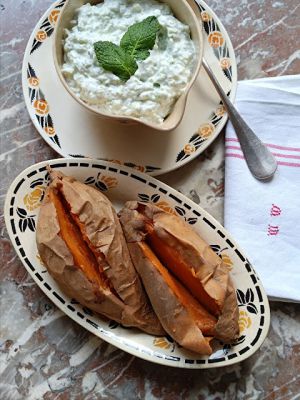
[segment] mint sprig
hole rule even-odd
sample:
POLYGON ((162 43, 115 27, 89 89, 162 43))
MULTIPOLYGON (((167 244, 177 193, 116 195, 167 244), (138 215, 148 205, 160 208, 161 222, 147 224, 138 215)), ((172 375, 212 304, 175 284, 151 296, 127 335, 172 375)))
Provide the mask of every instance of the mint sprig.
POLYGON ((144 60, 149 57, 150 51, 154 47, 157 35, 161 28, 160 24, 155 16, 150 16, 142 21, 131 25, 121 39, 120 46, 108 41, 101 41, 94 43, 94 50, 99 64, 106 70, 111 72, 120 78, 121 80, 126 82, 136 71, 138 67, 136 60, 144 60))
POLYGON ((126 81, 136 72, 138 66, 134 58, 129 54, 121 47, 115 44, 108 41, 99 41, 94 44, 94 48, 96 55, 97 59, 100 64, 105 70, 110 71, 121 79, 121 80, 126 81))

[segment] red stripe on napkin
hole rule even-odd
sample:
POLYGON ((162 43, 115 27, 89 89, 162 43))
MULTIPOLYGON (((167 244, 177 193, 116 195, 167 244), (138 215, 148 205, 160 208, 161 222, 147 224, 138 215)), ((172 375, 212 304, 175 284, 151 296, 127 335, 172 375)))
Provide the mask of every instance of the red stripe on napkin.
MULTIPOLYGON (((277 164, 279 165, 293 167, 300 167, 300 163, 295 163, 280 161, 277 160, 277 164)), ((245 159, 243 155, 235 153, 225 153, 225 157, 229 157, 241 159, 245 159)))
MULTIPOLYGON (((296 159, 300 159, 300 156, 291 154, 287 154, 277 153, 272 152, 273 155, 277 157, 288 158, 296 159)), ((225 146, 226 149, 235 150, 237 150, 242 151, 240 146, 225 146)))
MULTIPOLYGON (((300 152, 300 148, 296 147, 291 147, 281 146, 273 144, 265 143, 267 146, 273 148, 283 150, 288 150, 293 151, 300 152)), ((235 138, 226 138, 225 141, 228 142, 235 142, 239 143, 239 140, 235 138)))

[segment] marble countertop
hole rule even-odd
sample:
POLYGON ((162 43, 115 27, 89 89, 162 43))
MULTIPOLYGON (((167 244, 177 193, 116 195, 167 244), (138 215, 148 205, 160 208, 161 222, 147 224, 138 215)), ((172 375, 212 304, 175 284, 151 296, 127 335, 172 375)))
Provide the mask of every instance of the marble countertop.
MULTIPOLYGON (((52 0, 1 0, 0 5, 1 51, 0 91, 1 101, 0 164, 1 168, 0 217, 1 246, 0 295, 0 398, 4 400, 33 399, 58 400, 133 399, 162 400, 192 399, 231 400, 238 399, 285 400, 300 399, 300 305, 271 303, 271 325, 269 335, 257 353, 242 363, 221 369, 201 370, 184 370, 160 366, 138 359, 115 348, 89 333, 65 316, 49 301, 32 280, 17 257, 9 240, 4 223, 3 206, 7 189, 13 179, 27 166, 40 161, 57 157, 56 153, 48 147, 32 125, 24 103, 21 82, 21 67, 24 50, 33 27, 52 0)), ((300 73, 299 39, 300 35, 300 6, 297 0, 256 1, 246 0, 219 1, 213 0, 208 3, 221 19, 230 34, 237 55, 239 79, 244 79, 300 73)), ((198 203, 222 222, 223 214, 224 165, 223 136, 221 135, 203 155, 179 170, 160 177, 164 181, 179 190, 198 203)))

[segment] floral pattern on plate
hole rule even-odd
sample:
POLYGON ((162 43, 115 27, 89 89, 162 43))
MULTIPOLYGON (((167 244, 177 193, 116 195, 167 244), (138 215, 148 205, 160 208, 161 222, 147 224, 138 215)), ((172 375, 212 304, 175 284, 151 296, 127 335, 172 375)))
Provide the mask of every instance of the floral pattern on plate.
MULTIPOLYGON (((220 102, 218 107, 215 112, 211 113, 209 119, 206 124, 201 125, 196 133, 192 135, 188 143, 184 147, 178 154, 176 158, 176 162, 182 161, 189 157, 201 147, 207 140, 213 136, 219 123, 220 123, 226 112, 222 102, 220 102)), ((230 92, 226 93, 229 97, 230 92)))
POLYGON ((60 142, 55 130, 52 118, 49 112, 50 107, 42 91, 39 86, 40 85, 40 81, 31 65, 28 63, 27 73, 28 85, 28 90, 29 96, 34 112, 36 118, 38 123, 45 133, 51 140, 55 144, 60 148, 61 147, 60 142))
POLYGON ((47 17, 46 17, 38 28, 36 32, 33 40, 31 49, 30 54, 31 54, 40 47, 45 40, 51 36, 54 31, 54 28, 58 19, 61 9, 64 5, 66 1, 67 0, 61 0, 58 4, 54 6, 54 7, 49 13, 47 17))

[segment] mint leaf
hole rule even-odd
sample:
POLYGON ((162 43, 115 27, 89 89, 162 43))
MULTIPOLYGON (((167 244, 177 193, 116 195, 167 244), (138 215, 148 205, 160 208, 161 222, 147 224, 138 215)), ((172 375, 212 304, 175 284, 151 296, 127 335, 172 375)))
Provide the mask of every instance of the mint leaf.
POLYGON ((134 58, 127 52, 122 48, 113 43, 106 41, 101 41, 94 43, 94 50, 98 61, 101 66, 106 70, 111 72, 122 80, 126 82, 137 70, 138 66, 134 58))
POLYGON ((99 64, 106 70, 111 72, 117 76, 122 80, 126 82, 136 71, 138 67, 136 60, 145 60, 150 54, 149 50, 153 49, 156 39, 157 34, 161 28, 160 24, 155 16, 150 16, 140 22, 130 26, 122 38, 119 46, 108 41, 101 41, 94 43, 94 50, 99 64))
POLYGON ((155 16, 151 16, 144 19, 144 20, 129 27, 127 31, 123 36, 121 40, 120 45, 127 53, 137 60, 145 60, 150 54, 149 50, 153 49, 156 39, 157 34, 161 28, 160 24, 155 16))

